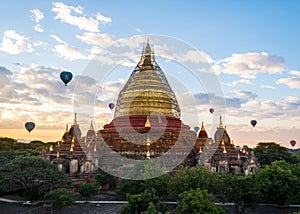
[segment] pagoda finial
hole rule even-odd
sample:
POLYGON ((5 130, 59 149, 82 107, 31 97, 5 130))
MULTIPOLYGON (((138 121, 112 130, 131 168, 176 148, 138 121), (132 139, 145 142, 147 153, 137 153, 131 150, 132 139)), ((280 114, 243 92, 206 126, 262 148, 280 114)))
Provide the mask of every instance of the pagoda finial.
POLYGON ((219 128, 223 128, 222 120, 222 116, 220 114, 220 119, 219 128))
POLYGON ((146 55, 150 55, 151 54, 151 50, 149 42, 149 38, 147 38, 147 42, 144 53, 146 55))
POLYGON ((151 141, 150 138, 150 137, 148 132, 147 137, 146 146, 150 146, 151 141))
POLYGON ((77 113, 75 113, 74 120, 74 124, 72 125, 78 125, 77 122, 77 113))
POLYGON ((92 121, 92 119, 90 125, 89 130, 95 131, 94 130, 94 129, 92 121))
POLYGON ((66 128, 65 132, 68 132, 68 124, 66 124, 66 128))
POLYGON ((201 131, 205 131, 204 122, 202 122, 201 131))
POLYGON ((149 116, 147 116, 147 119, 145 123, 145 128, 150 128, 151 126, 150 119, 149 121, 149 116))

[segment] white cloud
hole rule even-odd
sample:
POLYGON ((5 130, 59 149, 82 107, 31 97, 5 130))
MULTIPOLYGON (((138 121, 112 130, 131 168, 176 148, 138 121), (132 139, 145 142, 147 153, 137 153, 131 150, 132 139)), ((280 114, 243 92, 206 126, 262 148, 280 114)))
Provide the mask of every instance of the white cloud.
POLYGON ((43 47, 47 47, 48 45, 48 43, 43 41, 35 41, 37 42, 33 42, 33 46, 36 47, 42 46, 43 47))
POLYGON ((44 31, 40 24, 36 24, 34 27, 35 31, 40 32, 44 32, 44 31))
POLYGON ((300 71, 292 70, 288 73, 295 76, 300 77, 300 71))
POLYGON ((44 14, 38 9, 33 9, 29 11, 32 13, 33 19, 34 19, 36 23, 38 23, 42 20, 44 19, 44 14))
POLYGON ((275 83, 280 84, 284 84, 290 88, 295 89, 300 89, 300 77, 290 77, 286 78, 282 78, 280 79, 275 83))
POLYGON ((38 32, 42 32, 44 31, 40 24, 40 21, 44 19, 44 14, 38 9, 33 9, 29 11, 32 13, 32 17, 36 23, 36 26, 35 24, 34 29, 38 32))
POLYGON ((258 95, 254 93, 249 91, 234 91, 235 94, 239 97, 244 100, 248 100, 255 99, 257 96, 258 95))
POLYGON ((101 22, 102 24, 106 24, 111 22, 112 21, 110 17, 107 17, 103 16, 99 11, 96 16, 97 20, 101 22))
POLYGON ((226 84, 229 86, 234 87, 238 85, 239 84, 244 84, 251 85, 252 83, 250 80, 246 79, 239 79, 241 80, 234 81, 230 83, 226 84))
POLYGON ((115 41, 113 37, 114 36, 112 36, 108 34, 104 34, 88 32, 86 32, 82 34, 84 35, 77 35, 75 36, 83 42, 89 44, 97 45, 102 46, 107 46, 111 44, 115 41))
POLYGON ((68 43, 65 42, 57 36, 55 35, 50 35, 50 37, 51 37, 59 43, 67 45, 66 44, 68 43))
POLYGON ((65 59, 72 60, 82 59, 86 59, 87 57, 85 56, 75 47, 70 46, 66 44, 58 44, 60 45, 56 45, 52 50, 54 52, 59 56, 65 59))
POLYGON ((55 19, 61 20, 61 22, 65 23, 70 24, 77 27, 81 30, 85 30, 91 32, 99 32, 99 22, 103 23, 104 24, 111 22, 111 20, 109 17, 105 17, 103 16, 99 13, 97 14, 96 19, 94 18, 83 15, 83 9, 81 6, 77 6, 77 7, 65 5, 64 3, 60 2, 53 2, 52 12, 56 13, 55 19), (71 13, 75 13, 77 15, 72 15, 71 13))
POLYGON ((262 88, 273 89, 276 87, 269 85, 261 85, 260 87, 262 88))
POLYGON ((0 50, 8 53, 13 55, 14 54, 19 54, 23 52, 29 52, 29 53, 33 51, 32 45, 30 41, 27 37, 17 33, 13 30, 6 30, 2 39, 2 43, 0 45, 0 50))
POLYGON ((285 64, 283 58, 263 52, 259 53, 254 53, 234 54, 227 58, 215 61, 215 63, 212 67, 213 71, 219 73, 221 72, 227 74, 232 74, 240 76, 244 78, 250 79, 255 78, 256 73, 267 73, 271 74, 278 73, 282 72, 285 68, 285 64))
POLYGON ((139 33, 141 33, 141 29, 140 28, 136 28, 136 31, 139 33))
POLYGON ((296 102, 300 103, 300 97, 289 96, 284 99, 288 102, 296 102))

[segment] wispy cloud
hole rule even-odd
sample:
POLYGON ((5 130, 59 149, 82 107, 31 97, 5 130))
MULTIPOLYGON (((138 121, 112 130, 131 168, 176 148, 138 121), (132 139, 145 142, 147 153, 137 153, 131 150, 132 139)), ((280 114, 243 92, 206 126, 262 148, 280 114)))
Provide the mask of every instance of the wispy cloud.
POLYGON ((36 23, 36 26, 35 24, 34 29, 38 32, 42 32, 44 31, 40 24, 40 21, 44 19, 44 14, 38 9, 33 9, 29 11, 32 13, 32 17, 33 19, 36 23))
POLYGON ((75 7, 73 6, 69 6, 61 2, 54 2, 53 5, 52 10, 56 15, 54 18, 58 20, 61 20, 61 22, 69 24, 77 27, 81 30, 83 30, 91 32, 99 32, 99 23, 106 24, 110 22, 111 22, 111 18, 103 16, 100 12, 97 13, 96 18, 90 17, 85 16, 83 13, 84 8, 80 6, 75 7))
POLYGON ((262 85, 259 87, 269 89, 274 89, 276 87, 269 85, 262 85))
POLYGON ((215 61, 215 63, 212 68, 215 72, 219 73, 232 74, 237 75, 243 78, 250 79, 256 78, 256 73, 267 73, 271 74, 278 73, 282 72, 285 68, 285 64, 283 58, 278 56, 273 55, 269 55, 268 53, 263 52, 261 53, 252 52, 248 53, 238 54, 233 54, 227 58, 215 61))
POLYGON ((95 33, 89 32, 84 32, 83 35, 77 35, 75 36, 83 42, 87 44, 89 44, 101 46, 107 46, 112 44, 115 40, 113 36, 108 34, 95 33))
POLYGON ((101 14, 99 11, 96 16, 97 20, 101 22, 103 24, 107 24, 113 21, 111 19, 110 17, 106 17, 101 14))
POLYGON ((59 43, 57 46, 56 44, 52 50, 52 51, 57 54, 57 56, 61 57, 65 59, 72 60, 70 61, 81 59, 87 59, 87 58, 84 54, 83 55, 79 49, 73 46, 68 45, 67 42, 63 41, 62 39, 55 35, 50 35, 53 39, 59 43))
POLYGON ((15 30, 6 30, 2 39, 2 43, 0 45, 0 50, 8 53, 12 55, 17 54, 19 54, 23 52, 32 52, 33 50, 32 44, 31 43, 28 37, 25 36, 17 33, 15 30))
POLYGON ((238 85, 239 84, 245 84, 250 85, 253 83, 248 79, 239 79, 241 80, 237 80, 227 84, 229 86, 234 87, 238 85))
POLYGON ((300 77, 289 77, 285 78, 282 78, 280 79, 275 83, 280 84, 284 84, 290 88, 295 89, 300 89, 300 77))

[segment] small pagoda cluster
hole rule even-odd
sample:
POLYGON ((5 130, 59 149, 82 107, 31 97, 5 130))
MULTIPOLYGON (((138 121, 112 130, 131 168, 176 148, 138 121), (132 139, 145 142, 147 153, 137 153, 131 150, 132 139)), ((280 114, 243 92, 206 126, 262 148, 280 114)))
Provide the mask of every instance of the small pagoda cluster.
POLYGON ((220 122, 214 135, 214 139, 208 137, 204 127, 204 123, 202 121, 202 126, 200 131, 198 135, 197 141, 195 145, 196 148, 199 152, 199 164, 206 166, 213 172, 218 172, 238 174, 246 174, 253 173, 259 166, 258 162, 257 162, 253 152, 249 152, 235 146, 233 140, 231 140, 225 125, 223 128, 222 119, 220 115, 220 122))
POLYGON ((57 165, 60 170, 70 175, 73 181, 73 184, 85 182, 89 182, 90 180, 94 178, 95 173, 98 169, 97 146, 100 143, 97 139, 95 130, 94 130, 92 122, 88 131, 85 137, 81 137, 81 131, 77 122, 77 117, 75 112, 74 124, 69 129, 67 124, 64 133, 60 141, 57 141, 56 145, 52 146, 52 144, 49 149, 44 149, 42 152, 42 157, 52 163, 57 165))

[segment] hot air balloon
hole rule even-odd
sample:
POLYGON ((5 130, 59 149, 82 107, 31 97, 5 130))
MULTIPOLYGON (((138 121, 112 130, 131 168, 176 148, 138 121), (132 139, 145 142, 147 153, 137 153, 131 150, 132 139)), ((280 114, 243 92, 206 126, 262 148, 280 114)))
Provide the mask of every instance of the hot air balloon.
POLYGON ((72 73, 67 71, 64 71, 60 73, 60 77, 61 79, 65 84, 66 87, 67 85, 70 81, 71 81, 73 77, 72 73))
POLYGON ((194 129, 195 132, 197 132, 201 129, 197 126, 195 126, 194 129))
POLYGON ((296 141, 295 140, 292 140, 291 139, 290 144, 293 148, 296 144, 296 141))
POLYGON ((109 105, 108 105, 111 110, 113 110, 115 106, 115 104, 113 103, 109 103, 109 105))
POLYGON ((253 127, 255 127, 257 123, 257 121, 255 120, 251 120, 251 122, 250 122, 253 127))
POLYGON ((211 114, 215 111, 213 110, 215 109, 211 108, 209 110, 211 114))
POLYGON ((35 123, 31 122, 26 122, 25 125, 25 127, 29 133, 35 128, 35 123))

